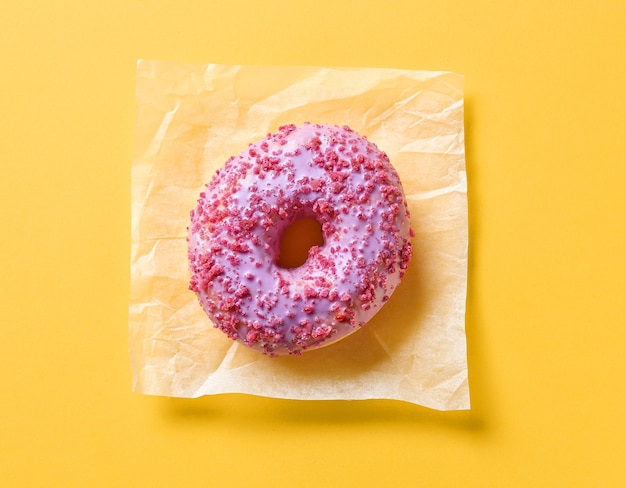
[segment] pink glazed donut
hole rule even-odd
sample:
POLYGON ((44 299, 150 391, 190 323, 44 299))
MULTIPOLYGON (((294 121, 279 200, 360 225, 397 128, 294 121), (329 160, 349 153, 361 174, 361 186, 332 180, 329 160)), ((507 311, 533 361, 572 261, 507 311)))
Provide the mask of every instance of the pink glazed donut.
POLYGON ((292 354, 333 343, 352 333, 365 324, 377 313, 399 284, 411 259, 412 251, 409 211, 398 175, 384 152, 349 128, 306 123, 302 126, 286 125, 227 161, 206 187, 191 214, 188 255, 191 274, 190 287, 214 325, 229 337, 269 356, 292 354), (284 268, 279 263, 279 248, 283 233, 290 224, 301 218, 313 218, 321 225, 324 245, 311 247, 306 262, 297 268, 284 268))

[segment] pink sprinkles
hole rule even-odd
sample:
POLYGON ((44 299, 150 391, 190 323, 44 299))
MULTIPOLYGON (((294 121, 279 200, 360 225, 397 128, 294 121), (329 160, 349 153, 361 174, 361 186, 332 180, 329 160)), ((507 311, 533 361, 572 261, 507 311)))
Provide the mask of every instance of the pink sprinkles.
POLYGON ((363 326, 387 301, 406 272, 412 253, 409 213, 398 175, 384 152, 349 128, 307 123, 299 127, 287 125, 254 144, 238 156, 230 158, 207 185, 191 215, 189 234, 190 289, 196 293, 203 308, 213 323, 229 337, 270 356, 300 353, 305 350, 335 342, 363 326), (304 217, 316 219, 321 225, 325 243, 310 249, 308 261, 299 268, 285 269, 278 266, 278 252, 283 231, 291 222, 304 217))

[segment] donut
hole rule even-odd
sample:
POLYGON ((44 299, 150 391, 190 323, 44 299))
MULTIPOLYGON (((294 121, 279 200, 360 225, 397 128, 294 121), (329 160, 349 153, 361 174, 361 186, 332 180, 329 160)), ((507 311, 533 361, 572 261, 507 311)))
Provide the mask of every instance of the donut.
POLYGON ((380 310, 399 284, 411 260, 412 250, 409 211, 398 174, 383 151, 348 127, 306 123, 300 126, 285 125, 228 160, 205 187, 190 215, 191 221, 188 230, 189 289, 196 293, 200 304, 214 325, 232 339, 272 357, 290 354, 299 355, 304 351, 334 343, 362 327, 380 310), (304 264, 290 269, 280 264, 281 237, 288 227, 300 219, 313 219, 320 224, 324 244, 311 246, 304 264))

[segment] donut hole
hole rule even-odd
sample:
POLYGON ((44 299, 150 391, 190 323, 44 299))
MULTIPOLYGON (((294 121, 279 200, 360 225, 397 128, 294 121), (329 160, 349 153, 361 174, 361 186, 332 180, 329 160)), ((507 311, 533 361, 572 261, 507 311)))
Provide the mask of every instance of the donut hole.
POLYGON ((308 257, 309 251, 313 246, 323 246, 324 240, 321 224, 313 218, 305 217, 296 220, 286 228, 281 238, 280 243, 278 265, 284 268, 296 268, 303 265, 306 261, 308 257))

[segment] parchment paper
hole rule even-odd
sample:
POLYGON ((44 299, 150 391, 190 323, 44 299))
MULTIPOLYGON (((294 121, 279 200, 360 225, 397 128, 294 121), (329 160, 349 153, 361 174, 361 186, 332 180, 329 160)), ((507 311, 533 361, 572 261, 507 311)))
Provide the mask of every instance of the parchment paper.
POLYGON ((218 393, 243 393, 288 399, 397 399, 440 410, 469 409, 469 400, 465 332, 465 314, 468 230, 464 144, 462 76, 453 73, 379 69, 347 69, 300 67, 263 67, 191 64, 160 61, 139 61, 137 67, 137 123, 132 178, 132 231, 129 333, 134 392, 185 398, 218 393), (211 324, 188 287, 186 232, 190 212, 205 184, 226 160, 284 123, 300 124, 306 121, 350 126, 386 151, 401 177, 410 207, 414 237, 414 256, 406 277, 382 310, 363 328, 339 343, 294 357, 268 358, 230 340, 211 324))

